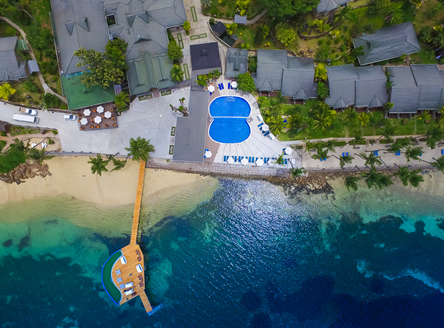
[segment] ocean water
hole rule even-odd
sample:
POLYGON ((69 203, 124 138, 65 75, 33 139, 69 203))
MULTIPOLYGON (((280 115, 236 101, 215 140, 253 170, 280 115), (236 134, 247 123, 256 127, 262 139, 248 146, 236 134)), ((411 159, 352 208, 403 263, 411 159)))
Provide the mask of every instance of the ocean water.
POLYGON ((27 201, 0 207, 0 327, 239 327, 444 327, 444 219, 442 202, 396 190, 378 192, 365 190, 352 194, 344 191, 333 194, 302 194, 265 182, 222 179, 213 196, 182 216, 166 217, 153 227, 142 221, 142 236, 140 241, 147 263, 147 292, 152 305, 163 304, 163 308, 151 316, 147 316, 139 299, 116 308, 104 291, 100 279, 101 266, 111 253, 129 243, 130 207, 111 210, 61 198, 51 206, 50 200, 27 201), (75 215, 86 217, 87 221, 76 221, 75 215), (31 209, 24 219, 23 208, 31 209))

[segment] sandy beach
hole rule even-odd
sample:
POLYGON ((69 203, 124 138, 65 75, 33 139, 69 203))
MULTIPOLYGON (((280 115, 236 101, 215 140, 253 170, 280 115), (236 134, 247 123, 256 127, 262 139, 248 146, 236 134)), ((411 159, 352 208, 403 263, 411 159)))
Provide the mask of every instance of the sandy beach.
MULTIPOLYGON (((38 177, 31 179, 20 185, 0 183, 0 222, 7 223, 13 223, 24 222, 42 216, 61 217, 78 226, 90 228, 97 232, 110 236, 130 232, 132 216, 136 192, 139 163, 131 161, 120 171, 105 172, 100 176, 92 174, 88 163, 89 157, 57 157, 48 161, 49 169, 52 175, 45 178, 38 177), (17 206, 18 201, 21 206, 17 206)), ((203 177, 197 174, 180 173, 169 171, 146 169, 145 184, 142 203, 143 226, 148 229, 167 216, 183 215, 205 200, 211 198, 218 185, 218 180, 210 177, 203 177)), ((113 169, 110 164, 109 170, 113 169)))

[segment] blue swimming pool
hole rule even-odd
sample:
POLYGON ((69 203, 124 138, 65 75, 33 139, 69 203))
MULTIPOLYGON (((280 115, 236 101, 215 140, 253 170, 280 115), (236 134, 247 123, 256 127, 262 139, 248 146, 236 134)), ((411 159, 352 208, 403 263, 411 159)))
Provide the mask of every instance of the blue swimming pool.
POLYGON ((250 104, 244 98, 233 96, 222 96, 213 100, 210 105, 209 111, 213 119, 209 129, 209 135, 214 141, 222 143, 239 143, 245 141, 250 136, 251 130, 249 125, 247 119, 251 112, 250 104))

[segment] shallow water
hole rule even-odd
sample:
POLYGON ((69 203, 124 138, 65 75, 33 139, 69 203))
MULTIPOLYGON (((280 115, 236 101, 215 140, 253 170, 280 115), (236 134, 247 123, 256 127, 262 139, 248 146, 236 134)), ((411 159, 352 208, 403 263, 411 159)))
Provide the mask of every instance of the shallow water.
POLYGON ((444 227, 441 219, 442 207, 439 202, 424 209, 424 201, 395 190, 381 193, 362 191, 356 194, 288 196, 278 187, 259 181, 223 180, 213 196, 182 217, 168 217, 144 232, 140 243, 148 263, 148 295, 154 305, 162 303, 164 307, 150 318, 146 315, 139 300, 116 308, 103 290, 100 280, 100 268, 109 255, 129 242, 128 229, 123 226, 132 219, 125 217, 128 208, 122 208, 118 217, 97 206, 93 209, 105 223, 88 225, 72 218, 73 207, 91 211, 90 207, 74 202, 63 203, 66 211, 57 211, 50 207, 14 224, 14 217, 33 202, 10 204, 9 211, 0 212, 0 300, 0 316, 3 327, 141 327, 442 327, 444 298, 443 252, 444 242, 440 237, 444 227), (117 226, 115 230, 108 228, 106 223, 117 226))

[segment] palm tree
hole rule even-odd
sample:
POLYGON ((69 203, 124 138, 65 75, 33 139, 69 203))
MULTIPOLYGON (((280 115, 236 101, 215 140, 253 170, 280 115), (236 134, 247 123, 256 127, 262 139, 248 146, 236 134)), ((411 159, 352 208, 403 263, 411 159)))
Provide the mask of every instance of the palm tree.
POLYGON ((381 132, 381 137, 378 138, 377 141, 383 137, 384 137, 387 139, 392 140, 391 136, 395 135, 396 131, 396 129, 392 122, 388 119, 387 118, 384 122, 384 126, 381 132))
POLYGON ((117 111, 121 112, 124 111, 128 110, 129 106, 129 97, 127 92, 120 92, 119 94, 115 95, 114 103, 115 103, 117 111))
POLYGON ((92 164, 91 169, 92 173, 95 174, 95 173, 99 174, 100 177, 103 171, 104 172, 108 172, 108 170, 106 167, 109 161, 110 160, 103 160, 101 156, 101 154, 97 154, 97 156, 96 158, 90 157, 90 161, 87 162, 91 164, 92 164))
POLYGON ((402 149, 407 147, 411 144, 411 140, 408 138, 399 138, 401 139, 396 139, 396 141, 392 144, 388 150, 388 151, 392 152, 396 152, 402 150, 402 149))
POLYGON ((361 125, 361 126, 365 127, 369 124, 370 120, 370 115, 367 113, 366 113, 363 112, 358 115, 358 119, 361 125))
POLYGON ((280 154, 278 158, 277 158, 275 163, 280 165, 284 166, 284 160, 283 155, 284 157, 284 151, 281 155, 280 154))
POLYGON ((304 133, 309 134, 315 129, 314 127, 315 123, 313 119, 309 117, 303 117, 300 129, 297 131, 300 131, 304 133))
POLYGON ((345 180, 345 185, 349 191, 351 190, 352 188, 355 192, 358 188, 357 182, 361 179, 359 177, 355 176, 347 176, 345 180))
POLYGON ((338 141, 335 139, 331 139, 333 140, 323 141, 320 143, 322 148, 326 148, 330 151, 335 152, 336 142, 338 141))
POLYGON ((358 114, 354 108, 347 108, 342 112, 338 114, 339 116, 345 124, 349 126, 356 125, 359 121, 359 119, 358 114))
POLYGON ((323 150, 322 147, 319 146, 317 149, 317 154, 313 155, 312 158, 314 159, 325 160, 331 156, 328 156, 328 149, 323 150))
POLYGON ((421 156, 422 152, 422 147, 418 147, 410 148, 412 147, 407 147, 405 154, 406 157, 408 162, 411 160, 409 159, 414 159, 420 161, 419 156, 421 156))
POLYGON ((389 186, 394 183, 392 182, 390 177, 379 172, 373 167, 367 172, 363 172, 361 173, 365 180, 367 184, 368 188, 376 187, 380 189, 389 186))
POLYGON ((113 157, 112 160, 114 167, 111 171, 111 172, 116 171, 121 169, 126 166, 127 160, 120 160, 113 157))
POLYGON ((287 123, 286 128, 287 126, 288 131, 292 131, 296 133, 297 133, 302 124, 303 119, 301 115, 299 114, 293 114, 287 118, 287 123))
POLYGON ((316 148, 314 143, 313 143, 309 141, 305 141, 305 152, 307 152, 308 151, 311 156, 311 149, 312 149, 316 148))
POLYGON ((277 136, 281 133, 285 126, 283 119, 280 115, 276 116, 272 116, 268 118, 267 122, 269 126, 270 130, 270 131, 273 135, 277 136))
POLYGON ((443 108, 440 109, 439 112, 440 115, 438 120, 438 124, 443 125, 444 123, 444 105, 443 108))
POLYGON ((429 122, 431 120, 432 116, 429 111, 422 111, 421 114, 416 116, 415 119, 418 120, 423 120, 425 122, 429 122))
POLYGON ((433 126, 427 130, 426 135, 427 141, 426 139, 426 144, 432 149, 434 149, 437 142, 439 142, 444 136, 444 130, 439 126, 433 126))
POLYGON ((417 187, 419 186, 420 182, 423 182, 424 180, 423 176, 418 173, 422 171, 419 169, 414 170, 410 171, 409 181, 412 186, 416 188, 417 187))
POLYGON ((180 65, 173 65, 173 67, 170 72, 171 77, 174 81, 179 82, 183 80, 184 73, 182 70, 180 65))
POLYGON ((369 164, 372 169, 375 168, 375 165, 379 165, 378 166, 382 165, 382 163, 379 156, 374 155, 374 153, 371 153, 368 155, 364 153, 359 154, 359 156, 365 160, 365 166, 369 167, 369 164))
POLYGON ((332 124, 333 118, 331 114, 325 111, 324 112, 316 114, 314 117, 314 127, 316 131, 319 128, 321 128, 323 132, 324 131, 332 124))
POLYGON ((130 138, 130 147, 128 148, 124 148, 129 152, 127 157, 132 156, 133 161, 143 160, 145 162, 150 158, 149 155, 150 152, 154 152, 154 146, 150 144, 150 141, 143 138, 138 137, 137 139, 130 138))
POLYGON ((15 138, 11 144, 9 145, 8 150, 10 149, 12 150, 16 150, 20 152, 24 152, 25 150, 29 149, 29 139, 26 144, 22 141, 24 140, 20 140, 17 138, 15 138))
POLYGON ((35 160, 40 164, 42 164, 45 160, 49 160, 55 157, 56 156, 48 156, 48 153, 43 149, 39 150, 35 148, 32 148, 28 150, 28 157, 35 160))
POLYGON ((386 16, 390 16, 390 18, 389 20, 390 24, 397 24, 401 23, 404 16, 403 10, 402 8, 402 4, 398 4, 400 5, 391 6, 387 8, 386 13, 385 11, 386 16))
POLYGON ((293 178, 296 178, 302 176, 304 173, 305 175, 306 170, 303 168, 291 168, 291 174, 293 178))
POLYGON ((398 177, 403 183, 404 186, 407 186, 409 181, 410 173, 410 171, 408 167, 406 166, 402 166, 404 167, 399 167, 398 171, 394 173, 394 176, 398 177))
POLYGON ((432 158, 436 161, 429 164, 431 164, 431 165, 442 172, 444 172, 444 156, 442 156, 438 159, 432 158))
POLYGON ((359 134, 355 135, 354 139, 348 142, 350 144, 348 145, 353 145, 355 146, 357 144, 365 143, 365 138, 363 138, 361 133, 357 133, 359 134))
POLYGON ((351 164, 354 159, 355 158, 350 155, 347 155, 339 157, 340 165, 341 169, 343 168, 345 164, 351 164))

